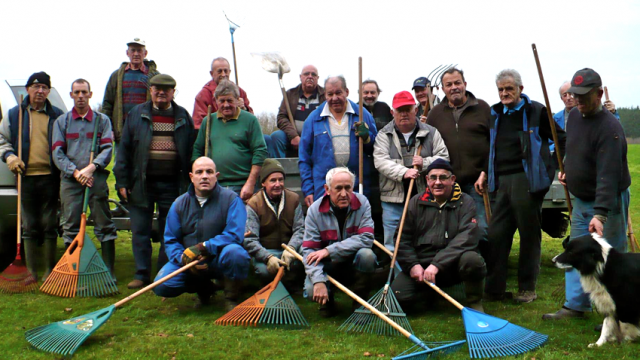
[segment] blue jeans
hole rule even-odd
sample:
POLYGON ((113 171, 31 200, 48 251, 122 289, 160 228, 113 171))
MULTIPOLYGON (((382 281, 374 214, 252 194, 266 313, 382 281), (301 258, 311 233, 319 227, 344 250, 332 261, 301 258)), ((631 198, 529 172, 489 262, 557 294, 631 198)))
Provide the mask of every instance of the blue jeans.
POLYGON ((475 203, 476 207, 476 219, 478 227, 480 231, 480 241, 487 241, 488 226, 484 204, 483 196, 477 193, 474 188, 474 183, 469 183, 471 184, 461 185, 461 190, 466 194, 472 197, 475 203))
POLYGON ((399 224, 402 214, 404 207, 404 203, 396 203, 386 202, 382 201, 381 203, 383 212, 382 216, 382 220, 384 232, 384 244, 387 249, 394 252, 395 246, 395 240, 394 236, 399 224))
MULTIPOLYGON (((290 142, 285 132, 278 130, 270 134, 271 148, 268 142, 267 146, 269 153, 269 157, 276 158, 285 158, 287 151, 290 146, 290 142)), ((265 139, 269 135, 265 135, 265 139)))
MULTIPOLYGON (((607 213, 607 221, 603 229, 603 238, 614 248, 618 251, 623 252, 627 252, 627 240, 626 233, 627 229, 629 198, 629 190, 627 189, 619 194, 617 207, 607 213)), ((591 311, 591 306, 589 295, 583 291, 580 282, 580 275, 575 269, 565 270, 565 291, 566 301, 563 307, 578 311, 591 311)), ((589 224, 594 215, 594 201, 584 201, 576 197, 572 203, 573 207, 571 222, 571 228, 570 239, 590 234, 588 233, 589 224)))
MULTIPOLYGON (((191 271, 186 271, 179 274, 152 289, 157 296, 168 297, 176 297, 184 293, 194 293, 203 288, 203 282, 207 282, 214 278, 220 279, 225 278, 233 280, 242 280, 247 278, 249 268, 250 258, 248 254, 240 244, 229 244, 223 248, 218 256, 212 256, 208 261, 209 270, 202 276, 193 274, 191 271)), ((177 270, 183 266, 172 262, 167 262, 158 273, 154 281, 157 281, 177 270)))

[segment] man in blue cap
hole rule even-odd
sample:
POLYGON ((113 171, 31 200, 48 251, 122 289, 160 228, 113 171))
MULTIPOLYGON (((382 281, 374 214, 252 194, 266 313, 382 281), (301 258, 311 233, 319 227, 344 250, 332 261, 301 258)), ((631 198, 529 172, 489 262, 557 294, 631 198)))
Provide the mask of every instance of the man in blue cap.
POLYGON ((418 102, 418 109, 416 115, 420 120, 422 122, 426 122, 426 117, 430 110, 431 109, 429 100, 434 101, 431 91, 431 84, 430 80, 425 77, 419 77, 414 81, 412 89, 418 102))

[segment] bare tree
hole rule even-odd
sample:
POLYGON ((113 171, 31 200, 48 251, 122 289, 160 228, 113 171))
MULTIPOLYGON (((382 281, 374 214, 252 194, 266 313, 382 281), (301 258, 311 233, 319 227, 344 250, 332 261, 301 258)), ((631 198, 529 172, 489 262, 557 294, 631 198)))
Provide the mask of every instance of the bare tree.
POLYGON ((268 135, 277 130, 277 119, 276 114, 269 112, 262 112, 256 115, 260 124, 263 134, 268 135))

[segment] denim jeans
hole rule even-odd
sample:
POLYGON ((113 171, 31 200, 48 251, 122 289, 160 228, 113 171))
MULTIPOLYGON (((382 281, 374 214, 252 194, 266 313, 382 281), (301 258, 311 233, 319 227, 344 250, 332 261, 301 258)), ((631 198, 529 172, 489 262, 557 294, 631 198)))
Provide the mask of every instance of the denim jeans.
POLYGON ((480 231, 480 241, 487 241, 488 226, 484 204, 483 196, 478 194, 475 190, 473 182, 465 185, 461 185, 461 189, 465 194, 470 195, 473 199, 475 203, 476 207, 476 219, 478 227, 480 231))
POLYGON ((404 207, 404 203, 395 203, 381 201, 383 213, 382 220, 384 232, 384 244, 387 249, 393 252, 395 248, 395 238, 394 236, 399 225, 402 214, 404 207))
POLYGON ((286 157, 286 153, 290 145, 287 135, 281 130, 277 130, 270 135, 264 135, 270 159, 271 158, 282 158, 286 157))
MULTIPOLYGON (((628 189, 619 193, 617 207, 607 213, 607 219, 603 229, 603 238, 614 248, 618 251, 623 252, 627 252, 627 239, 626 234, 627 228, 629 200, 629 191, 628 189)), ((580 274, 574 269, 569 269, 565 271, 565 291, 566 301, 563 305, 567 308, 578 311, 591 311, 591 304, 588 294, 584 292, 580 283, 580 274)), ((576 197, 572 203, 573 207, 571 222, 571 228, 570 239, 590 234, 588 233, 589 224, 594 215, 594 201, 585 201, 576 197)))

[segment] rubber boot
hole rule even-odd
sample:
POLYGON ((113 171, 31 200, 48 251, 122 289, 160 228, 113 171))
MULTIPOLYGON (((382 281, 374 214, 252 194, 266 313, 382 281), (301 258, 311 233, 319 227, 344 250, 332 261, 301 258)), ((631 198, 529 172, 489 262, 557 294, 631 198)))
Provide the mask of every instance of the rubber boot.
MULTIPOLYGON (((369 299, 369 295, 371 288, 371 283, 374 273, 367 273, 356 271, 355 275, 356 279, 352 287, 352 291, 361 298, 366 301, 369 299)), ((357 310, 361 305, 357 301, 353 300, 352 305, 352 311, 357 310)))
POLYGON ((116 279, 114 266, 115 262, 115 243, 114 239, 109 241, 103 242, 101 243, 102 251, 102 256, 105 264, 110 272, 115 284, 117 284, 117 279, 116 279))
POLYGON ((484 309, 482 303, 484 287, 484 279, 479 281, 465 281, 464 284, 467 302, 467 306, 477 311, 484 312, 484 309))
POLYGON ((242 286, 244 282, 243 280, 233 280, 225 278, 224 283, 225 311, 229 312, 236 307, 240 303, 238 303, 242 290, 242 286))
POLYGON ((37 265, 38 261, 37 260, 37 241, 32 239, 27 240, 23 238, 23 242, 25 258, 27 268, 36 280, 38 280, 37 265))
POLYGON ((54 268, 57 263, 56 253, 57 247, 57 237, 52 239, 45 239, 44 244, 44 254, 45 272, 42 278, 44 282, 49 275, 50 275, 54 268))

